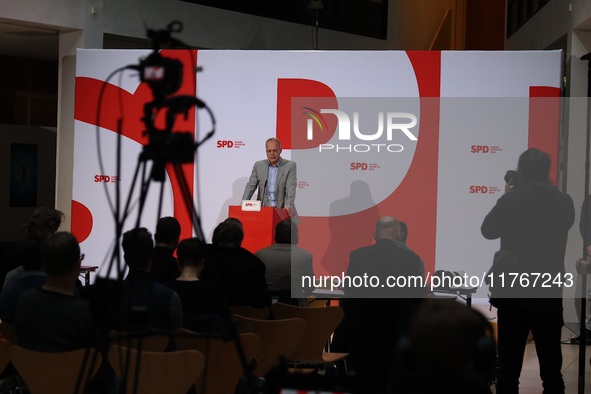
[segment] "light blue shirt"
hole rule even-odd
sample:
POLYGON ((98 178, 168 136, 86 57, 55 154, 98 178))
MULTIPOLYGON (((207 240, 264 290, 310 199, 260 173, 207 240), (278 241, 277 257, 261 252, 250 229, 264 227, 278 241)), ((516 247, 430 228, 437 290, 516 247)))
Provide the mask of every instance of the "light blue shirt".
POLYGON ((276 207, 275 195, 276 187, 276 181, 278 170, 278 165, 273 166, 269 164, 268 176, 268 180, 266 192, 266 204, 263 205, 267 206, 276 207))

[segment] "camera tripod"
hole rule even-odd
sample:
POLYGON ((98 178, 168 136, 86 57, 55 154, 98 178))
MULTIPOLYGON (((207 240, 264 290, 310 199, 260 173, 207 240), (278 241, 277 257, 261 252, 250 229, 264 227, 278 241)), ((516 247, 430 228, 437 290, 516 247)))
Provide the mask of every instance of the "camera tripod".
MULTIPOLYGON (((155 181, 161 183, 157 211, 160 218, 163 204, 163 194, 167 165, 178 183, 183 203, 192 222, 193 231, 196 237, 205 243, 200 217, 195 206, 189 184, 183 171, 182 165, 194 162, 196 152, 203 143, 212 137, 215 131, 215 119, 213 114, 204 102, 196 97, 187 95, 175 95, 181 86, 183 65, 180 61, 162 56, 159 49, 163 43, 177 45, 181 42, 172 38, 170 34, 180 32, 182 28, 181 22, 171 22, 166 30, 154 31, 148 30, 148 36, 153 42, 153 52, 138 65, 129 66, 125 68, 139 71, 141 80, 149 86, 153 93, 153 101, 144 105, 142 120, 145 126, 144 134, 148 139, 148 143, 143 147, 134 170, 129 192, 122 208, 118 182, 116 188, 116 204, 113 212, 115 220, 115 246, 111 254, 105 278, 97 278, 91 308, 97 322, 102 322, 101 335, 108 335, 108 325, 118 303, 129 301, 131 306, 131 300, 123 300, 118 295, 123 279, 125 268, 121 258, 119 244, 123 234, 124 225, 130 214, 130 209, 133 196, 139 189, 139 196, 135 228, 139 227, 151 184, 155 181), (195 107, 206 110, 209 114, 213 127, 201 140, 196 142, 192 133, 188 132, 172 131, 178 114, 186 116, 195 107), (164 126, 160 128, 156 126, 157 115, 165 112, 164 126), (109 279, 115 273, 116 280, 109 279), (148 169, 150 161, 153 165, 148 169)), ((231 320, 227 305, 223 305, 219 309, 227 330, 225 338, 235 343, 238 355, 245 372, 248 372, 247 361, 236 331, 231 320)), ((121 141, 122 132, 117 132, 117 177, 120 177, 121 141)), ((248 385, 254 389, 255 382, 249 379, 248 385)), ((155 332, 147 329, 147 335, 155 332)), ((150 301, 145 309, 150 310, 150 301)), ((138 379, 130 376, 125 379, 138 379)), ((172 336, 177 334, 171 331, 172 336)))

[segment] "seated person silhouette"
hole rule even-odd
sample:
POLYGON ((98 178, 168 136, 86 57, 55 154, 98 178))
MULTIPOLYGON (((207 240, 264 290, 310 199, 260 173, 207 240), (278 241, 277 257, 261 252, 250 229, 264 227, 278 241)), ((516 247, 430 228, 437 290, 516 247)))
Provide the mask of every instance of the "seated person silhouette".
POLYGON ((156 245, 153 252, 151 270, 152 277, 159 283, 165 283, 175 279, 179 276, 179 266, 177 260, 173 255, 178 244, 181 232, 181 228, 177 219, 173 217, 163 217, 158 220, 154 237, 156 245))
POLYGON ((196 238, 184 239, 178 244, 177 251, 178 260, 181 268, 181 274, 175 279, 165 284, 175 291, 179 296, 181 300, 183 312, 182 327, 197 332, 205 333, 208 332, 220 332, 223 328, 223 323, 216 289, 210 283, 200 280, 201 274, 205 265, 204 254, 205 256, 205 246, 202 241, 196 238))
POLYGON ((16 245, 15 255, 22 264, 23 272, 21 277, 11 285, 4 289, 0 295, 0 318, 3 323, 9 323, 14 324, 15 320, 16 306, 21 294, 27 290, 40 287, 47 282, 47 275, 43 269, 41 257, 41 241, 30 238, 26 238, 16 245))
POLYGON ((15 328, 19 345, 34 350, 51 352, 65 351, 94 346, 94 324, 89 310, 88 303, 77 294, 76 283, 79 274, 81 257, 78 242, 70 232, 57 232, 46 239, 41 248, 41 255, 47 275, 47 282, 39 288, 30 289, 22 293, 18 301, 15 317, 15 328))
POLYGON ((124 254, 124 260, 130 270, 121 284, 111 321, 111 328, 126 331, 139 331, 160 330, 169 331, 179 329, 182 323, 182 306, 178 294, 171 289, 155 281, 150 274, 152 252, 154 246, 151 233, 146 228, 135 228, 124 233, 122 240, 122 246, 124 254))
POLYGON ((42 242, 50 235, 57 232, 64 219, 64 215, 61 211, 48 207, 38 207, 33 212, 28 222, 24 224, 27 233, 25 239, 9 245, 2 252, 0 259, 0 283, 3 283, 2 290, 6 289, 16 282, 23 274, 25 270, 22 262, 16 254, 16 250, 19 246, 19 244, 28 240, 32 240, 42 242))
POLYGON ((255 255, 261 259, 265 265, 266 269, 266 279, 269 290, 274 297, 277 297, 279 302, 298 305, 299 301, 304 300, 306 296, 310 294, 313 289, 305 288, 302 285, 302 277, 308 277, 312 278, 314 274, 313 270, 312 253, 297 246, 299 239, 299 234, 297 226, 291 219, 287 219, 280 222, 276 225, 275 236, 275 243, 256 252, 255 255))
POLYGON ((385 216, 377 220, 374 233, 375 243, 352 251, 346 276, 352 280, 343 286, 345 297, 340 304, 346 314, 334 334, 333 349, 338 352, 349 352, 347 363, 351 370, 356 372, 365 392, 384 392, 388 384, 390 369, 396 355, 397 344, 400 338, 407 333, 407 328, 410 317, 425 292, 419 280, 415 285, 409 284, 409 277, 422 277, 420 259, 416 254, 399 246, 400 227, 398 221, 390 216, 385 216), (387 287, 389 278, 400 278, 399 283, 407 286, 387 287), (373 278, 373 282, 368 279, 364 286, 363 277, 373 278))
POLYGON ((260 308, 271 305, 271 297, 267 285, 265 276, 266 270, 264 263, 256 256, 241 246, 244 235, 240 222, 233 218, 228 218, 215 228, 212 239, 212 244, 207 247, 205 259, 205 267, 202 273, 202 280, 219 288, 224 303, 229 306, 245 305, 260 308))

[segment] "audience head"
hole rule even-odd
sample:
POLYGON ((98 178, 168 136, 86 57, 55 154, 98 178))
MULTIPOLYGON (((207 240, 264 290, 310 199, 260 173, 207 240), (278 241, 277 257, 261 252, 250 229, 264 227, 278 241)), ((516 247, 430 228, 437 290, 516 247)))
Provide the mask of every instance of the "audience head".
POLYGON ((122 246, 124 254, 124 259, 129 268, 135 270, 149 271, 154 244, 152 238, 152 234, 145 228, 135 228, 124 233, 122 240, 122 246))
POLYGON ((385 216, 377 220, 374 236, 375 241, 382 239, 387 239, 391 240, 395 242, 399 242, 400 236, 400 223, 394 218, 390 216, 385 216))
POLYGON ((551 162, 550 158, 548 154, 538 149, 530 148, 522 153, 519 157, 518 164, 518 174, 519 182, 548 182, 548 178, 551 162))
POLYGON ((181 267, 188 266, 198 266, 203 265, 204 261, 204 246, 201 240, 197 238, 192 238, 188 239, 185 239, 180 242, 177 248, 177 256, 179 263, 181 267))
POLYGON ((405 222, 400 221, 399 223, 400 227, 400 239, 399 241, 405 244, 406 244, 407 239, 408 235, 408 228, 405 222))
POLYGON ((291 219, 286 219, 276 224, 275 237, 275 242, 278 244, 292 244, 296 245, 299 241, 299 234, 297 226, 291 219))
POLYGON ((169 244, 175 246, 178 244, 179 239, 181 232, 181 227, 176 217, 161 217, 158 222, 156 227, 156 231, 154 235, 155 242, 158 244, 169 244))
POLYGON ((41 255, 44 268, 48 276, 64 276, 74 273, 78 275, 81 260, 79 244, 74 236, 68 232, 56 232, 48 237, 41 246, 41 255))
POLYGON ((229 217, 223 221, 226 222, 233 223, 237 225, 244 231, 243 225, 241 221, 237 218, 233 217, 229 217))
POLYGON ((215 229, 213 233, 212 244, 216 246, 232 248, 240 248, 244 235, 241 222, 237 219, 229 218, 219 224, 215 229))
POLYGON ((56 233, 65 217, 64 213, 56 209, 48 207, 39 207, 34 210, 29 220, 25 225, 28 237, 43 241, 51 234, 56 233))
POLYGON ((447 300, 427 299, 422 302, 410 323, 409 330, 409 347, 407 351, 410 358, 409 363, 413 366, 419 380, 426 378, 433 380, 433 384, 456 383, 485 384, 492 373, 496 357, 496 345, 493 337, 492 328, 487 319, 477 311, 453 300, 447 300))

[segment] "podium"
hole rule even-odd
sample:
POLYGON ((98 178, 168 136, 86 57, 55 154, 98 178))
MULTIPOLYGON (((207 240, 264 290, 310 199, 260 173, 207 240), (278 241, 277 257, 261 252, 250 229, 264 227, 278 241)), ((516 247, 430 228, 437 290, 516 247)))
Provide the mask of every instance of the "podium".
POLYGON ((244 238, 241 246, 253 253, 274 243, 274 235, 276 225, 283 220, 289 218, 286 210, 272 207, 261 207, 261 211, 242 211, 241 206, 229 206, 229 217, 233 217, 238 219, 242 222, 244 230, 244 238))

